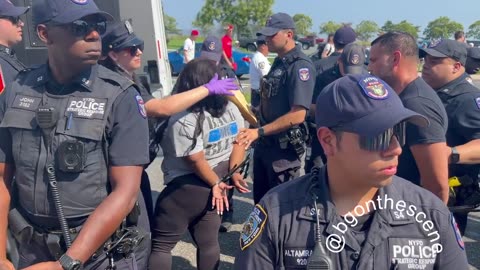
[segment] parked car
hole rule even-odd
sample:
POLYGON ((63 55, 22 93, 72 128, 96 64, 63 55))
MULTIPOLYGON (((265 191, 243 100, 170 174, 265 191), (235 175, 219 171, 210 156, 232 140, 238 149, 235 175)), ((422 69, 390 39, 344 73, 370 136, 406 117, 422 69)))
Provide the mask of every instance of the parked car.
MULTIPOLYGON (((249 69, 251 58, 251 54, 249 54, 238 51, 234 47, 232 53, 234 62, 237 64, 237 68, 234 73, 239 77, 245 74, 249 74, 249 69)), ((185 64, 183 62, 184 58, 183 53, 183 46, 177 50, 169 52, 168 55, 171 70, 173 75, 178 75, 183 69, 185 64)), ((201 47, 200 43, 195 46, 195 58, 200 56, 201 47)))
POLYGON ((302 49, 307 50, 311 47, 312 47, 325 41, 323 38, 318 38, 317 36, 313 35, 307 35, 307 36, 295 39, 302 44, 302 49))
POLYGON ((256 39, 250 38, 240 38, 238 39, 239 43, 239 47, 244 48, 251 52, 255 52, 257 50, 256 39))

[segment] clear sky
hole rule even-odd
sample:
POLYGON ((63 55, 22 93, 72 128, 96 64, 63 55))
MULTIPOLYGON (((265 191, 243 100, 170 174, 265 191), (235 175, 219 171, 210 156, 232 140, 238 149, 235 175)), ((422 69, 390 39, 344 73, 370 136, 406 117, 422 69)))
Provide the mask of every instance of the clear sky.
MULTIPOLYGON (((355 25, 364 20, 373 20, 381 27, 387 19, 397 23, 402 20, 406 20, 421 27, 422 32, 429 22, 441 16, 447 16, 452 20, 462 23, 466 32, 470 24, 480 19, 480 0, 345 0, 341 1, 337 0, 274 0, 273 12, 285 12, 293 16, 294 14, 301 13, 308 15, 313 19, 313 26, 312 31, 318 32, 320 25, 324 22, 331 20, 337 22, 350 22, 355 25)), ((164 5, 165 12, 177 20, 179 28, 188 32, 191 28, 191 24, 198 12, 204 4, 206 0, 162 0, 164 5)))

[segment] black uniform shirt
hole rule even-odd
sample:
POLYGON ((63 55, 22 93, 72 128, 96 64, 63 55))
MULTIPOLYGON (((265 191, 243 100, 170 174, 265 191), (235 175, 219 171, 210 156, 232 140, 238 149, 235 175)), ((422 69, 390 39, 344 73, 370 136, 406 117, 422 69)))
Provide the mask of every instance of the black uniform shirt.
POLYGON ((321 73, 320 74, 317 70, 317 75, 315 80, 315 84, 314 91, 312 98, 312 104, 316 104, 316 100, 318 96, 323 89, 325 87, 329 84, 338 79, 342 77, 339 70, 338 65, 334 65, 334 66, 328 69, 321 73))
MULTIPOLYGON (((137 91, 134 87, 129 87, 126 91, 122 92, 116 99, 113 104, 112 111, 108 117, 106 129, 107 135, 109 139, 109 155, 108 159, 111 166, 129 166, 146 164, 149 162, 148 149, 148 134, 145 110, 140 97, 137 91)), ((41 66, 45 71, 43 75, 38 77, 39 83, 45 83, 49 93, 53 94, 68 95, 73 92, 90 91, 89 88, 97 78, 99 70, 105 73, 112 72, 105 68, 96 66, 75 78, 71 84, 67 85, 60 85, 55 82, 47 68, 41 66)), ((0 128, 0 163, 13 163, 11 147, 12 143, 9 131, 5 128, 0 128)), ((5 99, 0 105, 0 123, 3 118, 6 110, 10 107, 16 95, 8 90, 5 94, 5 99)))
POLYGON ((410 149, 411 146, 421 144, 429 144, 442 142, 446 141, 446 135, 448 124, 447 115, 444 106, 436 93, 423 79, 419 77, 408 85, 400 94, 399 96, 402 101, 403 105, 407 108, 425 116, 430 121, 430 125, 426 127, 420 127, 407 122, 406 143, 399 159, 399 163, 397 175, 418 185, 420 184, 420 174, 414 158, 410 149))
POLYGON ((17 75, 21 70, 25 69, 25 66, 19 61, 14 53, 13 49, 7 47, 2 45, 0 45, 0 67, 1 67, 6 85, 7 85, 11 84, 17 75))
POLYGON ((277 81, 276 87, 277 94, 268 98, 262 96, 261 105, 262 115, 268 123, 272 122, 289 112, 293 106, 301 106, 308 110, 310 106, 315 82, 315 70, 311 61, 299 48, 295 47, 282 58, 276 57, 269 73, 266 75, 266 79, 274 77, 283 79, 277 81))
MULTIPOLYGON (((365 241, 361 235, 353 233, 354 219, 346 214, 343 220, 336 212, 335 205, 330 199, 326 167, 321 167, 317 180, 309 174, 278 186, 269 191, 255 207, 245 224, 240 237, 241 251, 236 258, 234 269, 241 270, 305 269, 315 244, 315 226, 317 220, 314 205, 313 193, 317 196, 318 216, 322 241, 327 256, 331 259, 333 264, 330 269, 340 270, 351 269, 367 270, 380 269, 415 269, 436 270, 468 269, 468 265, 463 242, 453 217, 446 206, 432 193, 398 177, 394 176, 391 183, 387 186, 379 189, 378 194, 369 204, 374 214, 371 220, 364 220, 365 224, 370 224, 365 241), (432 255, 432 249, 442 252, 432 255)), ((362 214, 362 210, 358 208, 357 213, 362 214)))
POLYGON ((318 75, 324 72, 328 69, 332 68, 336 65, 337 61, 341 54, 340 52, 334 52, 329 56, 325 58, 323 58, 314 62, 314 65, 318 75))
MULTIPOLYGON (((469 74, 465 74, 454 80, 437 90, 437 92, 446 109, 449 121, 449 125, 447 135, 447 143, 450 147, 462 145, 472 140, 480 139, 480 90, 473 85, 467 80, 469 74)), ((466 174, 476 178, 480 170, 480 165, 451 165, 450 176, 462 176, 466 174)))

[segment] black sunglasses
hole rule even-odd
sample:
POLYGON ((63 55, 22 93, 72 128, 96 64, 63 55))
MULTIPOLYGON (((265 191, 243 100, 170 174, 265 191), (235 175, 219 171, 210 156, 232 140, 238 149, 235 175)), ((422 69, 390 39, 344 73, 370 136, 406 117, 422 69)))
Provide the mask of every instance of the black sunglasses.
POLYGON ((21 19, 20 16, 15 17, 11 16, 0 16, 0 19, 4 19, 9 20, 12 24, 17 25, 21 19))
POLYGON ((83 20, 76 20, 71 23, 67 24, 50 24, 48 25, 55 26, 68 27, 73 35, 77 37, 83 37, 90 33, 91 31, 95 31, 102 35, 106 32, 107 25, 106 21, 102 21, 92 22, 90 23, 83 20))
MULTIPOLYGON (((360 136, 359 143, 361 149, 369 151, 378 152, 386 151, 389 148, 392 141, 392 137, 395 136, 398 142, 401 147, 405 145, 406 139, 406 123, 407 122, 403 121, 393 127, 388 129, 381 133, 376 136, 372 137, 360 136)), ((340 127, 334 127, 330 130, 337 131, 345 131, 340 127)))
POLYGON ((115 51, 117 51, 128 50, 130 54, 132 57, 137 55, 137 51, 139 50, 143 52, 144 50, 144 43, 142 43, 137 45, 121 48, 115 51))

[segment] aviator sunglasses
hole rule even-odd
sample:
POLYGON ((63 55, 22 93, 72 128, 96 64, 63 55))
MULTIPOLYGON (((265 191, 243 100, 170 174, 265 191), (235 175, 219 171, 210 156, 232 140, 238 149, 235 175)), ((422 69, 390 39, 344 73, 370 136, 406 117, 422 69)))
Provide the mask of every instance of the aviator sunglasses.
MULTIPOLYGON (((392 137, 394 136, 397 138, 398 142, 401 147, 405 145, 406 135, 405 131, 406 129, 406 122, 404 121, 392 127, 379 134, 373 137, 360 136, 359 143, 361 149, 368 151, 377 152, 381 152, 386 150, 389 148, 392 141, 392 137)), ((343 129, 340 127, 334 127, 330 130, 337 131, 348 131, 343 129)))

